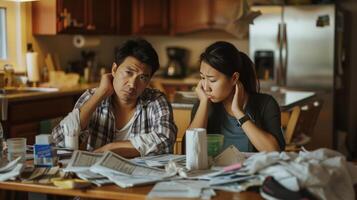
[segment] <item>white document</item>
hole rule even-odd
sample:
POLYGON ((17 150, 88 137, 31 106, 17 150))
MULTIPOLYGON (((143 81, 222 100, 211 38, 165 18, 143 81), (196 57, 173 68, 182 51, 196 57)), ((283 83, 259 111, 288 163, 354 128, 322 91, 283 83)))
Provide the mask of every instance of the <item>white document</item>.
POLYGON ((103 154, 101 153, 96 153, 84 151, 77 151, 79 150, 75 151, 74 152, 67 166, 63 171, 68 172, 72 172, 85 171, 89 170, 91 166, 92 166, 98 161, 102 158, 103 154))
POLYGON ((231 145, 228 147, 222 152, 214 158, 214 162, 216 166, 226 166, 231 165, 235 163, 241 163, 246 159, 244 154, 237 149, 234 145, 231 145))
POLYGON ((172 181, 169 182, 160 182, 156 184, 150 192, 147 197, 148 199, 163 198, 199 198, 201 195, 202 188, 189 187, 193 184, 187 185, 178 182, 172 181))
POLYGON ((165 154, 164 154, 162 155, 151 156, 141 157, 135 158, 130 161, 132 161, 138 164, 146 165, 152 167, 160 167, 164 166, 170 162, 168 161, 173 161, 178 163, 182 163, 184 165, 186 161, 186 156, 184 155, 165 154))
POLYGON ((112 172, 120 175, 139 176, 152 177, 156 178, 159 177, 163 178, 168 176, 164 170, 153 168, 145 166, 139 165, 116 154, 112 152, 106 152, 103 157, 90 168, 91 171, 102 174, 101 172, 105 171, 106 172, 112 172))
POLYGON ((100 174, 106 177, 111 181, 117 185, 123 188, 126 188, 141 185, 145 185, 153 183, 160 181, 164 180, 163 179, 159 177, 156 178, 152 177, 140 176, 142 177, 133 176, 123 175, 116 173, 105 171, 101 171, 100 174))

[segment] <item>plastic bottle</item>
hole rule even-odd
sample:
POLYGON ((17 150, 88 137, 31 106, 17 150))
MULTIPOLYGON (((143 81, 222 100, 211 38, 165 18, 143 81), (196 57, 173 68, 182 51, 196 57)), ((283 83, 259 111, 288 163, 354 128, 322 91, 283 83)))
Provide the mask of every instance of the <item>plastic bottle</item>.
POLYGON ((57 165, 58 158, 57 155, 56 151, 53 146, 52 143, 51 138, 52 138, 50 134, 41 134, 36 136, 36 143, 34 146, 34 162, 35 166, 40 167, 52 167, 57 165))

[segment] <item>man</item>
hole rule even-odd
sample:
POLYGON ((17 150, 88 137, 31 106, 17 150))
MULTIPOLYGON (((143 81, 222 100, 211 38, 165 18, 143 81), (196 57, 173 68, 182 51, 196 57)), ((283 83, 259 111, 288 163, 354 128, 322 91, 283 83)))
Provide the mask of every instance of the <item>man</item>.
POLYGON ((110 150, 126 157, 130 157, 168 153, 172 153, 174 144, 176 139, 177 128, 173 121, 172 109, 163 93, 147 87, 152 76, 159 67, 159 63, 157 54, 153 47, 146 40, 140 39, 126 41, 120 48, 116 56, 116 60, 113 64, 111 73, 105 74, 102 77, 98 88, 88 90, 80 97, 75 106, 73 111, 70 113, 53 129, 52 134, 55 143, 60 146, 66 146, 64 140, 67 136, 79 135, 80 144, 87 144, 86 150, 93 150, 100 152, 110 150))

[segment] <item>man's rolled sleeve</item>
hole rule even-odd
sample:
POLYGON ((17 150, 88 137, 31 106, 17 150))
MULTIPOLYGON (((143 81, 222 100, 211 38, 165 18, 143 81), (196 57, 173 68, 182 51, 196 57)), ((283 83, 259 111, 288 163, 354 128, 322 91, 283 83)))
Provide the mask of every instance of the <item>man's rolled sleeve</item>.
POLYGON ((53 142, 58 146, 65 147, 65 143, 64 142, 65 136, 70 136, 79 135, 81 140, 88 137, 88 130, 81 130, 80 121, 80 107, 93 95, 94 91, 95 90, 91 89, 83 93, 76 103, 73 110, 63 119, 61 121, 52 131, 51 136, 52 134, 53 142))
POLYGON ((79 118, 79 109, 75 109, 71 112, 53 129, 52 134, 53 139, 55 144, 59 146, 65 147, 64 140, 64 139, 66 136, 70 136, 79 135, 80 131, 79 118))
POLYGON ((176 140, 177 128, 173 120, 173 114, 171 106, 168 102, 164 96, 160 96, 158 99, 148 105, 146 113, 148 122, 149 126, 149 132, 145 134, 134 134, 135 136, 129 139, 135 148, 139 151, 142 156, 148 155, 173 153, 174 144, 176 140))

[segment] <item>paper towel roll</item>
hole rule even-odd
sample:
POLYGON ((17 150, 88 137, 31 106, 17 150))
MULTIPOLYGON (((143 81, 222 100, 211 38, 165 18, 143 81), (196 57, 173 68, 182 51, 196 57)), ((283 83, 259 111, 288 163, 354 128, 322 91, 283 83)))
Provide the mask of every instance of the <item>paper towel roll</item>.
POLYGON ((27 52, 26 54, 27 72, 28 77, 29 81, 34 82, 39 82, 40 80, 40 71, 38 61, 38 53, 36 52, 27 52))
POLYGON ((200 128, 193 128, 195 129, 190 129, 186 130, 186 168, 190 170, 207 169, 208 167, 207 145, 207 142, 206 129, 200 128))
POLYGON ((99 38, 91 37, 85 37, 81 35, 75 35, 73 38, 73 45, 78 48, 92 47, 97 46, 100 44, 100 40, 99 38))

